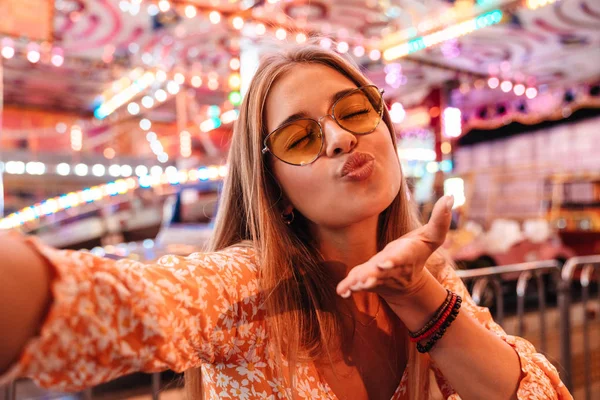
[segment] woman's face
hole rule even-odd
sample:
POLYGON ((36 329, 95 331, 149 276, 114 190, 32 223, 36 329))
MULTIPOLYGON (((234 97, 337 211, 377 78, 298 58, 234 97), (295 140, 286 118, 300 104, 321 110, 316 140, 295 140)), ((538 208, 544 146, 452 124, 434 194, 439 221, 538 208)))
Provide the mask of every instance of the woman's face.
MULTIPOLYGON (((343 129, 329 116, 321 120, 324 136, 324 143, 321 155, 314 163, 303 166, 288 165, 272 156, 271 166, 276 178, 283 190, 289 205, 318 226, 331 229, 339 229, 378 215, 389 206, 397 194, 401 183, 401 170, 388 128, 382 120, 374 132, 364 135, 355 135, 343 129), (344 166, 351 156, 357 161, 352 169, 344 166)), ((270 91, 266 105, 268 132, 272 132, 291 115, 302 113, 316 120, 331 113, 332 99, 338 92, 357 87, 354 83, 334 69, 318 64, 304 64, 295 66, 274 84, 270 91)))

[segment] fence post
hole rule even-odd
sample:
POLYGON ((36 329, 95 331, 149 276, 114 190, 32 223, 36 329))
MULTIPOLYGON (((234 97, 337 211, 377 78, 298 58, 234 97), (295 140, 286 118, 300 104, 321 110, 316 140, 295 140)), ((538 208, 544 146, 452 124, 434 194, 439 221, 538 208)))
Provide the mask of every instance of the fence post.
POLYGON ((566 280, 561 277, 559 284, 559 292, 558 301, 560 316, 560 343, 561 365, 564 370, 563 377, 563 382, 571 392, 573 388, 572 379, 571 346, 571 331, 570 308, 571 303, 570 280, 566 280))

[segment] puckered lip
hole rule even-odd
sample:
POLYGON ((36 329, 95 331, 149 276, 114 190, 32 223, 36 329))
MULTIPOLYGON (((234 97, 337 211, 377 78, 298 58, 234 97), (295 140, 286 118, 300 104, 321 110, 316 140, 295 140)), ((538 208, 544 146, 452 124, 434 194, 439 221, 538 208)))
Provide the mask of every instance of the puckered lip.
POLYGON ((350 154, 348 158, 342 167, 340 172, 340 176, 343 177, 356 170, 360 168, 369 162, 374 160, 375 158, 370 154, 362 152, 355 152, 350 154))

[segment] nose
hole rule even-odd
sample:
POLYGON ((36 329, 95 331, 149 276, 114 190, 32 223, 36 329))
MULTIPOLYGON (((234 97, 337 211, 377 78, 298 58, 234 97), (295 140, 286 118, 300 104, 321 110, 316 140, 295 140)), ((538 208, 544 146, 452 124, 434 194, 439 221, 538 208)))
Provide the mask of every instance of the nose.
POLYGON ((320 122, 323 130, 325 142, 325 152, 328 157, 334 157, 338 155, 350 152, 357 144, 357 137, 353 134, 343 129, 331 118, 321 118, 319 122, 320 122))

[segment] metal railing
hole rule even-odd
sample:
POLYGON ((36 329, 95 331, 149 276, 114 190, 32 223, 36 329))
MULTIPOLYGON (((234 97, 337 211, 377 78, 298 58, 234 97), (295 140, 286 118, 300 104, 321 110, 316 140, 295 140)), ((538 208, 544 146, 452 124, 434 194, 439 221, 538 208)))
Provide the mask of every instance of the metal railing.
POLYGON ((548 275, 553 276, 558 280, 560 276, 560 263, 554 260, 532 262, 517 264, 484 268, 473 270, 461 270, 457 271, 458 276, 466 283, 475 280, 472 290, 472 298, 477 304, 481 304, 482 293, 491 284, 494 290, 496 307, 495 322, 502 326, 504 322, 504 302, 503 283, 507 277, 516 277, 517 311, 518 327, 517 336, 523 336, 524 331, 525 298, 531 277, 535 278, 537 288, 539 312, 540 340, 540 349, 543 354, 547 351, 546 294, 543 276, 548 275))
MULTIPOLYGON (((478 305, 485 301, 486 291, 490 287, 494 295, 495 321, 502 327, 505 321, 505 284, 512 281, 516 283, 517 306, 516 304, 517 336, 525 336, 525 308, 529 284, 534 279, 537 292, 540 343, 539 350, 543 353, 548 352, 547 327, 546 277, 554 280, 557 286, 559 320, 560 356, 560 368, 561 378, 569 390, 573 391, 572 348, 571 337, 572 322, 571 318, 572 288, 577 275, 581 286, 581 305, 584 309, 583 318, 584 380, 585 400, 591 400, 592 377, 590 347, 590 323, 587 309, 590 298, 590 287, 595 271, 600 271, 600 255, 595 256, 575 257, 570 259, 561 267, 560 263, 553 260, 492 267, 470 270, 458 270, 457 274, 467 285, 471 285, 471 296, 478 305)), ((16 383, 14 382, 0 391, 0 399, 16 400, 16 383)), ((153 400, 158 400, 160 391, 160 373, 153 373, 152 377, 151 390, 153 400)), ((81 393, 81 397, 86 400, 92 400, 92 390, 88 389, 81 393)), ((600 304, 600 290, 597 298, 600 304)))
MULTIPOLYGON (((595 271, 600 271, 600 255, 592 256, 574 257, 566 261, 561 273, 561 286, 559 289, 559 309, 561 313, 561 361, 566 372, 564 378, 564 383, 569 389, 573 388, 572 364, 571 317, 571 308, 572 284, 577 271, 579 274, 579 280, 582 291, 583 323, 584 375, 585 400, 591 400, 591 372, 591 358, 589 332, 589 316, 586 311, 588 306, 589 298, 589 288, 595 271)), ((597 299, 600 301, 600 291, 597 299)))

